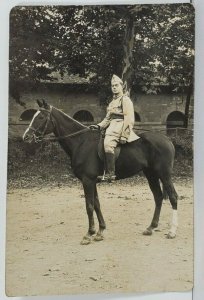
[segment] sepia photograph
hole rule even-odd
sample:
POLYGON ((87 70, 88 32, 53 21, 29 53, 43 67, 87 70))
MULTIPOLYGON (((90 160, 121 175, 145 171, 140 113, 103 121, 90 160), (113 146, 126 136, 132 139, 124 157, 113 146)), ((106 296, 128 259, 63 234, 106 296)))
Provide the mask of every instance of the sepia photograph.
POLYGON ((6 296, 31 296, 113 294, 171 292, 184 292, 192 290, 194 284, 193 267, 194 223, 193 164, 194 106, 195 15, 193 5, 189 3, 171 4, 99 5, 72 6, 68 5, 15 6, 10 12, 9 43, 9 94, 7 192, 6 241, 6 296))

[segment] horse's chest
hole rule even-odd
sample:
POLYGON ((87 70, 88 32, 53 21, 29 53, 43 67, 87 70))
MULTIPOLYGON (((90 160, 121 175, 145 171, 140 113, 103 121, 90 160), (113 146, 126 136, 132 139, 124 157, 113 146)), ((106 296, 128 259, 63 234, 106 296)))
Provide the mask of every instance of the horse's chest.
POLYGON ((81 148, 83 149, 78 150, 72 158, 71 165, 73 170, 75 174, 78 178, 85 174, 91 173, 92 174, 96 172, 99 168, 99 163, 97 153, 97 147, 92 147, 89 148, 88 146, 86 149, 81 148))

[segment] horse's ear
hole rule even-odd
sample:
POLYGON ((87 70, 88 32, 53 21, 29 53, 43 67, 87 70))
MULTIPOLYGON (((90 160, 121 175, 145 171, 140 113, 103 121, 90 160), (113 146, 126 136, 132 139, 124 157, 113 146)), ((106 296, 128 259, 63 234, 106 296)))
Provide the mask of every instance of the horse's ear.
POLYGON ((43 104, 40 100, 36 99, 38 100, 36 101, 39 107, 42 107, 43 105, 43 104))
POLYGON ((45 109, 49 109, 49 106, 45 100, 43 98, 43 105, 45 109))

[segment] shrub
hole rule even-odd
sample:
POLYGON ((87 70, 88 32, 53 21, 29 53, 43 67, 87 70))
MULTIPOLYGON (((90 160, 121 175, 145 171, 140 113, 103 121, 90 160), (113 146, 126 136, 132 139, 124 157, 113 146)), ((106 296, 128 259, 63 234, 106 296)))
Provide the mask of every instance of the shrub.
POLYGON ((194 159, 193 158, 193 137, 190 135, 179 135, 175 136, 171 136, 171 139, 175 147, 176 153, 176 159, 183 158, 190 160, 194 159))
MULTIPOLYGON (((28 186, 30 185, 35 186, 40 183, 50 182, 61 183, 64 181, 69 181, 73 176, 71 169, 69 156, 67 156, 58 143, 43 142, 39 144, 31 145, 25 143, 20 139, 9 139, 8 146, 8 181, 11 182, 18 181, 21 183, 16 186, 28 186)), ((193 157, 192 136, 185 134, 181 135, 171 135, 170 137, 176 149, 176 153, 174 171, 174 175, 179 176, 188 176, 192 173, 193 157)))

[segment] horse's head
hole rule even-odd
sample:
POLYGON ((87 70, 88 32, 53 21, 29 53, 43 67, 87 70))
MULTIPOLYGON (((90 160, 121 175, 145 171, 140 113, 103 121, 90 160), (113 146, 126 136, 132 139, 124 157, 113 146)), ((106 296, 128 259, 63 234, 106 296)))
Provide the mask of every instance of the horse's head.
POLYGON ((24 141, 29 143, 33 142, 37 143, 41 141, 45 135, 50 133, 53 132, 54 126, 51 118, 52 106, 48 105, 43 99, 43 102, 37 100, 38 106, 39 104, 39 109, 35 114, 24 134, 23 139, 24 141))

